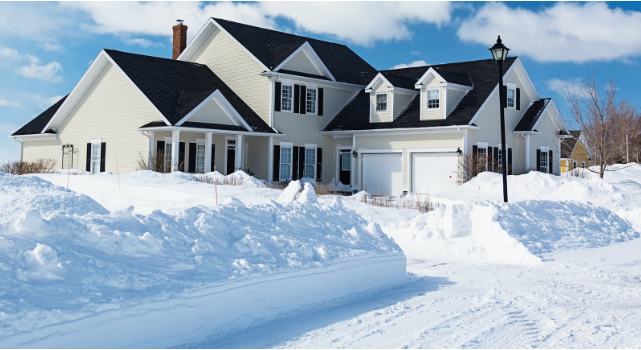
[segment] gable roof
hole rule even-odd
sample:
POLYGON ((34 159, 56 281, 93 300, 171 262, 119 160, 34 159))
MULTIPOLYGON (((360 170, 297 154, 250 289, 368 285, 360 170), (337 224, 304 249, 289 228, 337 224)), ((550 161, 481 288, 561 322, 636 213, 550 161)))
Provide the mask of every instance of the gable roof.
MULTIPOLYGON (((37 134, 41 134, 43 129, 58 110, 62 104, 68 96, 68 94, 29 122, 11 135, 12 136, 26 135, 37 134)), ((46 131, 46 133, 56 133, 51 129, 46 131)))
POLYGON ((308 42, 335 79, 335 81, 363 85, 367 85, 368 81, 364 77, 364 72, 376 72, 376 70, 348 47, 344 45, 315 39, 239 23, 217 18, 211 18, 233 37, 265 66, 272 70, 277 67, 303 45, 308 42))
POLYGON ((530 106, 524 114, 514 130, 519 132, 534 131, 533 129, 542 114, 548 105, 551 100, 550 98, 545 98, 540 100, 533 103, 530 106))
POLYGON ((581 135, 581 131, 579 130, 571 130, 570 132, 571 138, 565 138, 561 143, 561 158, 570 158, 578 142, 581 135))
MULTIPOLYGON (((415 90, 414 84, 431 68, 435 69, 440 75, 442 71, 453 83, 474 87, 461 100, 446 119, 432 120, 420 120, 420 98, 416 95, 393 122, 379 123, 369 123, 369 94, 362 91, 346 105, 322 131, 368 130, 425 127, 436 127, 460 125, 468 125, 497 85, 498 66, 493 59, 464 62, 381 71, 386 78, 395 77, 395 81, 401 87, 415 90)), ((504 63, 504 72, 508 72, 518 57, 508 57, 504 63)), ((376 74, 367 75, 373 79, 376 74)))

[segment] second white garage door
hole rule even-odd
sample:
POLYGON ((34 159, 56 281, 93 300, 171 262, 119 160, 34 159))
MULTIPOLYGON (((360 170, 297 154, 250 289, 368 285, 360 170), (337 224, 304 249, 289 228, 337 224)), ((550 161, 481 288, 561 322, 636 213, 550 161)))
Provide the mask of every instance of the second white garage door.
POLYGON ((432 194, 452 190, 456 188, 458 184, 458 154, 454 152, 449 153, 412 153, 412 187, 414 193, 423 193, 432 194))
POLYGON ((402 153, 383 153, 381 154, 363 154, 362 158, 363 170, 363 189, 369 193, 375 195, 398 195, 402 194, 402 181, 403 177, 402 170, 402 153))

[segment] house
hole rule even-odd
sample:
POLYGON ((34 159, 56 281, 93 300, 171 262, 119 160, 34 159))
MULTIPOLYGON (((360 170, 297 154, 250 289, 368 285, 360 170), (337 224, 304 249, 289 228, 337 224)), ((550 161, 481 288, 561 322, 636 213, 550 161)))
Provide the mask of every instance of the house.
POLYGON ((590 157, 586 146, 586 143, 581 130, 573 130, 569 132, 572 137, 564 140, 561 145, 561 173, 565 173, 577 168, 586 168, 590 166, 590 157))
MULTIPOLYGON (((321 182, 338 181, 352 189, 394 195, 409 192, 437 193, 458 186, 459 158, 468 153, 486 155, 488 171, 499 171, 501 165, 497 64, 492 59, 402 69, 378 71, 346 46, 211 17, 187 46, 186 39, 187 26, 181 23, 174 26, 173 60, 103 49, 70 94, 66 96, 11 136, 22 144, 21 159, 53 158, 61 160, 60 166, 96 172, 133 172, 139 161, 162 153, 166 170, 199 173, 216 170, 226 175, 239 168, 252 170, 256 177, 272 182, 309 177, 321 182)), ((560 174, 560 141, 568 136, 568 131, 551 99, 540 98, 520 59, 512 56, 504 64, 504 86, 509 172, 515 174, 536 170, 560 174)))

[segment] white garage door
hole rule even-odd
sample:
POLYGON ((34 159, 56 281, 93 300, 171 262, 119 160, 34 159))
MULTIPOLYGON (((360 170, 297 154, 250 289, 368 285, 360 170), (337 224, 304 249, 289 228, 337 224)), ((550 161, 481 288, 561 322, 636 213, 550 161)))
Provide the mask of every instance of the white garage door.
POLYGON ((402 194, 402 181, 403 177, 402 170, 402 153, 385 153, 381 154, 363 154, 362 158, 363 170, 363 190, 375 195, 398 195, 402 194))
POLYGON ((452 190, 457 187, 458 173, 458 154, 454 152, 449 153, 412 153, 412 185, 414 193, 423 193, 432 194, 452 190))

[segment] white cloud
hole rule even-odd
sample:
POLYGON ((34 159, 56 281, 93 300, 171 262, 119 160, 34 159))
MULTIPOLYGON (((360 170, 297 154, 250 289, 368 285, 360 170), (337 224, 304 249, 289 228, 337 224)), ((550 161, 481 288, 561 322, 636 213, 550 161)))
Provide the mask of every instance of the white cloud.
POLYGON ((53 51, 57 51, 58 52, 63 51, 63 47, 60 45, 55 43, 47 42, 46 42, 39 45, 38 46, 49 52, 53 51))
POLYGON ((542 62, 575 62, 623 60, 641 54, 641 44, 637 33, 641 32, 641 12, 627 11, 616 8, 610 8, 606 3, 573 3, 559 2, 538 12, 521 8, 511 8, 502 3, 488 3, 470 18, 464 21, 458 31, 459 38, 464 41, 483 44, 489 47, 495 43, 497 35, 501 35, 505 45, 509 47, 514 55, 525 55, 542 62))
POLYGON ((418 50, 414 50, 410 52, 410 55, 415 56, 422 56, 421 52, 417 51, 418 50))
POLYGON ((81 31, 73 29, 75 23, 81 22, 86 15, 76 9, 64 8, 57 3, 51 2, 41 2, 37 3, 27 2, 0 2, 0 31, 2 35, 1 41, 8 38, 22 38, 32 40, 38 42, 56 42, 56 39, 62 37, 73 37, 86 34, 81 31))
POLYGON ((56 61, 51 62, 43 65, 40 64, 41 61, 36 57, 32 55, 27 55, 27 56, 31 64, 24 66, 20 67, 15 71, 22 76, 28 78, 38 79, 50 82, 61 82, 63 77, 59 76, 63 69, 60 63, 56 61))
POLYGON ((138 45, 145 48, 152 47, 162 47, 165 45, 161 43, 156 43, 152 41, 142 38, 133 38, 131 39, 126 39, 125 38, 124 43, 128 45, 138 45))
POLYGON ((0 51, 0 57, 5 58, 11 58, 18 59, 22 58, 17 50, 12 48, 1 48, 0 51))
POLYGON ((19 106, 19 102, 12 102, 5 99, 0 98, 0 106, 11 107, 17 107, 19 106))
POLYGON ((404 63, 398 64, 392 67, 391 69, 398 69, 412 67, 426 66, 429 64, 424 60, 419 60, 409 63, 404 63))
POLYGON ((37 104, 39 108, 44 109, 51 107, 54 104, 60 100, 64 96, 59 95, 48 97, 42 96, 38 94, 36 94, 31 96, 31 99, 37 104))

